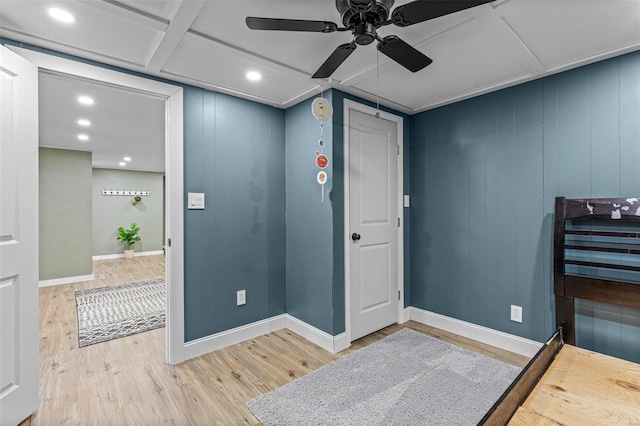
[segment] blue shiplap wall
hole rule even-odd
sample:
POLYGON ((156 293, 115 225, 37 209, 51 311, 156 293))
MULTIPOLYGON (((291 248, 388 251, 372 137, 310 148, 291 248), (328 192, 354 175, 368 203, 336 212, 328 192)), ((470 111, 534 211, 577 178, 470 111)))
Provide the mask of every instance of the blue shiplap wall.
POLYGON ((204 192, 206 196, 206 210, 185 210, 185 336, 188 341, 280 314, 285 313, 285 236, 284 111, 245 100, 192 87, 186 87, 184 92, 185 112, 185 198, 188 192, 204 192), (236 291, 246 289, 247 305, 236 307, 236 291))
MULTIPOLYGON (((554 198, 558 196, 575 197, 612 197, 638 195, 640 189, 640 53, 633 53, 419 114, 411 118, 411 226, 411 302, 414 306, 542 342, 552 332, 554 325, 552 281, 552 234, 554 198), (523 305, 523 324, 509 321, 510 304, 523 305)), ((583 302, 578 305, 578 345, 640 361, 640 313, 630 309, 583 302), (608 314, 588 318, 585 314, 595 308, 608 314)))
MULTIPOLYGON (((324 124, 324 134, 325 146, 323 152, 329 157, 330 163, 326 170, 328 175, 323 203, 321 189, 315 178, 319 170, 315 163, 315 151, 319 149, 318 143, 320 132, 319 122, 314 118, 311 112, 312 98, 285 110, 286 170, 286 305, 287 313, 315 327, 332 335, 339 334, 334 327, 333 289, 334 285, 333 242, 333 195, 335 162, 333 152, 332 124, 331 119, 324 124)), ((328 92, 324 96, 332 102, 332 93, 328 92)))
MULTIPOLYGON (((344 134, 343 105, 345 98, 370 106, 375 104, 332 88, 323 95, 331 101, 334 109, 333 118, 324 125, 325 153, 329 155, 330 163, 328 169, 329 180, 325 187, 325 202, 321 202, 320 188, 315 179, 318 170, 314 161, 319 135, 319 122, 312 117, 311 110, 312 98, 288 109, 285 114, 286 134, 286 220, 287 243, 286 308, 287 313, 332 335, 337 335, 345 331, 344 262, 344 134)), ((404 135, 405 149, 405 193, 409 193, 409 166, 408 151, 410 132, 408 116, 386 108, 380 109, 405 117, 404 135)), ((405 303, 409 304, 409 212, 405 210, 405 292, 405 303)))

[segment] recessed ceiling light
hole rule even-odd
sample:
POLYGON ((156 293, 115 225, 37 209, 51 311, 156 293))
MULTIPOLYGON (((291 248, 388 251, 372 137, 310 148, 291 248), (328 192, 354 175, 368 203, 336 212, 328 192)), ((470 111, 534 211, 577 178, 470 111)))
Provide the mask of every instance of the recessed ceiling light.
POLYGON ((76 122, 81 126, 90 126, 91 124, 91 122, 89 120, 85 119, 80 119, 76 122))
POLYGON ((89 140, 89 136, 85 134, 79 134, 78 137, 78 139, 82 141, 86 141, 89 140))
POLYGON ((246 73, 247 80, 248 79, 252 81, 257 81, 261 80, 261 74, 258 72, 254 71, 250 71, 246 73))
POLYGON ((94 100, 91 97, 87 96, 79 96, 78 99, 79 102, 84 105, 92 105, 94 104, 94 100))
POLYGON ((120 167, 121 166, 125 166, 127 164, 124 162, 119 162, 120 167))
POLYGON ((124 161, 128 162, 131 161, 131 157, 127 157, 129 156, 125 157, 124 158, 123 157, 124 161))
POLYGON ((48 12, 50 16, 58 21, 65 23, 72 23, 76 21, 76 18, 69 12, 65 10, 57 8, 48 8, 48 12))

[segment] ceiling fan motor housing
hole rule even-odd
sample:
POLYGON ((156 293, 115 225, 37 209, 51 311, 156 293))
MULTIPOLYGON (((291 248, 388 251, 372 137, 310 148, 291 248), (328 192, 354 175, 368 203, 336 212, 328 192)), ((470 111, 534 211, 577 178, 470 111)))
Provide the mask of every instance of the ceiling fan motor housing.
POLYGON ((336 7, 341 16, 342 22, 345 27, 353 30, 359 35, 358 26, 360 26, 365 33, 373 34, 373 39, 366 43, 367 37, 363 38, 363 43, 356 41, 359 44, 369 44, 375 39, 375 29, 379 27, 381 23, 387 20, 389 16, 389 12, 395 0, 336 0, 336 7))
POLYGON ((380 37, 376 33, 380 27, 392 24, 401 27, 409 26, 478 6, 496 0, 414 0, 396 7, 390 17, 390 12, 395 0, 336 0, 335 4, 341 18, 344 27, 340 28, 336 23, 326 21, 257 17, 246 17, 246 25, 253 30, 291 31, 327 33, 350 31, 354 37, 351 42, 339 45, 312 76, 312 78, 328 78, 356 49, 358 45, 368 45, 378 40, 377 50, 412 72, 418 72, 433 62, 432 60, 414 47, 395 35, 380 37))

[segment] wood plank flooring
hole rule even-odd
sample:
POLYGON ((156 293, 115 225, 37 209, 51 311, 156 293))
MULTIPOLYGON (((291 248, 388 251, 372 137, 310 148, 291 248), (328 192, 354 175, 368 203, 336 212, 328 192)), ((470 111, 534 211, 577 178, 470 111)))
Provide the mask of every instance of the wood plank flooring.
POLYGON ((510 424, 527 424, 523 419, 538 416, 548 419, 549 424, 574 425, 640 425, 640 364, 634 363, 570 345, 564 345, 555 359, 524 403, 510 424))
POLYGON ((246 401, 281 386, 334 360, 382 338, 404 327, 409 327, 455 344, 522 367, 528 362, 527 358, 414 322, 391 326, 357 341, 346 351, 333 355, 288 330, 281 330, 173 366, 165 363, 165 328, 159 329, 78 349, 75 291, 160 277, 164 276, 164 256, 150 256, 125 259, 94 261, 94 281, 40 288, 40 401, 38 410, 31 418, 32 425, 156 425, 163 424, 224 425, 259 424, 246 406, 246 401))

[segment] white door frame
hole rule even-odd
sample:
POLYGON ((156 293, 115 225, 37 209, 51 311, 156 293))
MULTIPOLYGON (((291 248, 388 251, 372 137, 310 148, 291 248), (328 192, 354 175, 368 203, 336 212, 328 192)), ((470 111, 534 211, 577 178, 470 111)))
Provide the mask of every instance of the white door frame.
POLYGON ((398 232, 398 289, 400 296, 398 303, 398 323, 404 322, 404 274, 403 231, 404 227, 403 212, 403 149, 404 145, 403 132, 403 117, 375 109, 348 99, 344 99, 344 173, 344 231, 345 299, 345 329, 347 340, 347 345, 351 346, 351 329, 350 264, 349 253, 351 240, 349 231, 350 209, 349 201, 350 197, 349 189, 350 181, 350 142, 349 138, 350 120, 350 111, 358 111, 373 116, 379 113, 378 117, 393 122, 397 123, 397 139, 399 147, 399 153, 397 157, 398 165, 398 189, 397 212, 401 225, 397 228, 398 232))
POLYGON ((167 284, 166 303, 166 361, 172 365, 184 361, 184 277, 183 180, 183 91, 181 87, 91 65, 14 46, 5 46, 36 65, 40 69, 98 81, 111 85, 127 87, 132 90, 165 99, 165 174, 168 178, 165 195, 166 238, 171 240, 171 246, 166 249, 166 266, 165 275, 167 284))

